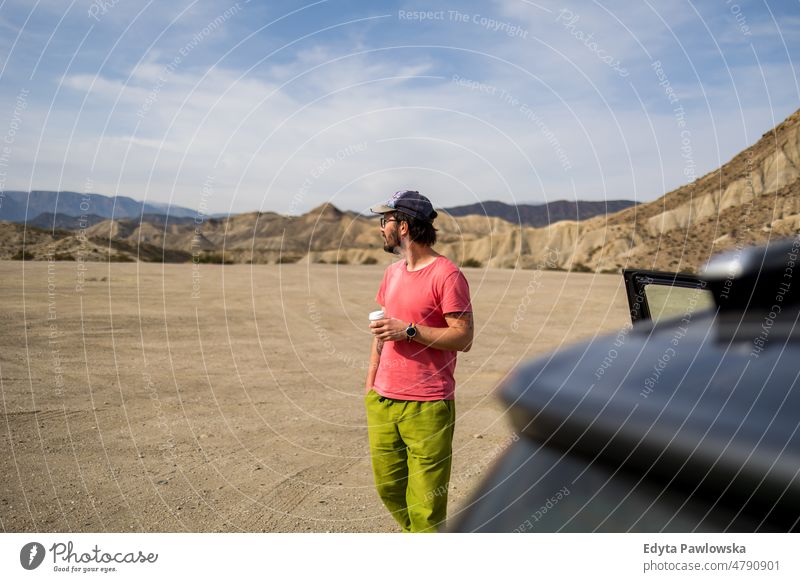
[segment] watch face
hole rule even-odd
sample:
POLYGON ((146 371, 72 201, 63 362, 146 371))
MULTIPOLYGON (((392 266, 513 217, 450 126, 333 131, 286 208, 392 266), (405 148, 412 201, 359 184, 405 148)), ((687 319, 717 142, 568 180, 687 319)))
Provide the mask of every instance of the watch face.
POLYGON ((417 331, 415 327, 409 326, 406 330, 406 335, 410 338, 414 337, 416 335, 417 331))

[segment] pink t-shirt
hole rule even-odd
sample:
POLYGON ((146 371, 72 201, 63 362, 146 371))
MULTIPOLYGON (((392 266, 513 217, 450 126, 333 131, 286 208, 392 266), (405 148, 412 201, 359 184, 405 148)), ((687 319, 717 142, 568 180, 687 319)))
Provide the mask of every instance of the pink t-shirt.
MULTIPOLYGON (((380 305, 385 307, 385 316, 418 325, 433 327, 447 327, 444 313, 472 312, 468 282, 458 267, 445 257, 439 256, 430 264, 420 270, 408 272, 405 260, 398 261, 386 269, 376 300, 380 305)), ((384 343, 374 384, 375 391, 385 397, 403 400, 429 401, 454 398, 455 385, 454 376, 457 352, 432 348, 413 341, 392 341, 384 343)))

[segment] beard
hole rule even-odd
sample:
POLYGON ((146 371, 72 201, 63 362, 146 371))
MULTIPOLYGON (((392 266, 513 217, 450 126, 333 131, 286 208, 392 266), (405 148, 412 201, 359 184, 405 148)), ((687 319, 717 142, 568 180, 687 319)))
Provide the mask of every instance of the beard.
POLYGON ((384 251, 391 254, 399 254, 400 242, 399 238, 397 235, 396 231, 392 231, 391 235, 385 236, 384 239, 384 251))

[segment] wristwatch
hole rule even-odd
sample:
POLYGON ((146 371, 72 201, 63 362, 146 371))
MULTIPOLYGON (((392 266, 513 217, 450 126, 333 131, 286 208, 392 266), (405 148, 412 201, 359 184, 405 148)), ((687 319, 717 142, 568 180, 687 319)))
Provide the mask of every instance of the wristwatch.
POLYGON ((408 327, 407 327, 405 331, 407 339, 410 342, 417 334, 417 329, 414 323, 410 323, 408 327))

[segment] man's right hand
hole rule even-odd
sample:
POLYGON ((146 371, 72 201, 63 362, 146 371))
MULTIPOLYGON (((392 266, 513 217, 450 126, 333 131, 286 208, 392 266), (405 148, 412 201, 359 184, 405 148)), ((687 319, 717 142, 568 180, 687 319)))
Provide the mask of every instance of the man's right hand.
POLYGON ((410 324, 395 318, 386 318, 381 320, 373 321, 369 326, 373 334, 381 344, 386 341, 407 341, 406 330, 410 324))

